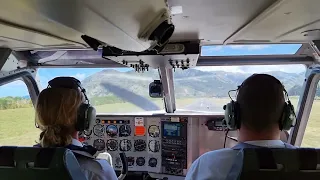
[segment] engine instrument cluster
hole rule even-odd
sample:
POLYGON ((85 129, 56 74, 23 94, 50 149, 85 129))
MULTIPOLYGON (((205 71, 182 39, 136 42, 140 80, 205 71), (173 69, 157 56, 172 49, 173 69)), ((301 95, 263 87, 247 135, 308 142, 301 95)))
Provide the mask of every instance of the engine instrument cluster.
POLYGON ((129 171, 136 171, 158 173, 163 173, 177 175, 183 175, 182 173, 183 169, 186 169, 186 153, 187 149, 186 144, 186 125, 188 118, 174 117, 176 118, 166 117, 126 117, 114 116, 110 117, 102 116, 97 116, 96 122, 93 126, 89 135, 87 135, 85 143, 93 146, 100 152, 104 152, 106 151, 111 154, 112 158, 113 166, 115 170, 121 170, 122 166, 119 154, 121 152, 125 152, 128 160, 129 171))

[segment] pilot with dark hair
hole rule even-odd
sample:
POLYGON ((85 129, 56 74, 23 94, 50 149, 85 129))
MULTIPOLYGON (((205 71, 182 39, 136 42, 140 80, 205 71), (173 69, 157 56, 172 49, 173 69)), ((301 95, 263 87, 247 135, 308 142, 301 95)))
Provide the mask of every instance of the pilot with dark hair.
MULTIPOLYGON (((246 79, 242 84, 238 90, 237 101, 238 118, 239 118, 238 131, 238 139, 239 143, 233 148, 226 148, 205 153, 195 160, 188 171, 186 179, 191 180, 218 179, 227 179, 233 165, 237 163, 236 158, 238 151, 243 148, 255 148, 259 147, 278 148, 294 148, 293 146, 280 140, 280 134, 284 127, 289 125, 283 124, 284 118, 284 111, 288 110, 286 101, 285 100, 285 90, 282 84, 275 77, 265 74, 255 74, 246 79)), ((294 113, 292 108, 292 113, 294 113)))

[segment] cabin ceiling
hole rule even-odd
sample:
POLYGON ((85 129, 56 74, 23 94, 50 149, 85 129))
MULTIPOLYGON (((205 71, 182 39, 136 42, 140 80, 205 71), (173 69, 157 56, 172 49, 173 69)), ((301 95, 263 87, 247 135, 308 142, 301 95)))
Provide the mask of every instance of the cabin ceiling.
POLYGON ((118 47, 125 50, 142 51, 150 47, 150 42, 139 39, 139 35, 164 8, 172 13, 172 21, 175 26, 175 31, 170 41, 201 40, 201 44, 221 44, 272 43, 302 43, 320 39, 320 14, 319 10, 320 0, 196 0, 133 0, 67 0, 16 0, 12 1, 0 0, 0 46, 12 48, 16 51, 42 49, 77 49, 88 48, 87 44, 81 39, 81 35, 86 34, 102 41, 109 45, 118 47))

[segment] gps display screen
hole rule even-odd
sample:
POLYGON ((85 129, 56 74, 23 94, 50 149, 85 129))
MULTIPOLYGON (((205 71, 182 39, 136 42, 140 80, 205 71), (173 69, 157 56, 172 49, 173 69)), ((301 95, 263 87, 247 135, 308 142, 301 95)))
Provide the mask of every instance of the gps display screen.
POLYGON ((163 130, 164 137, 165 136, 170 136, 177 137, 181 136, 181 125, 177 123, 164 123, 163 130))

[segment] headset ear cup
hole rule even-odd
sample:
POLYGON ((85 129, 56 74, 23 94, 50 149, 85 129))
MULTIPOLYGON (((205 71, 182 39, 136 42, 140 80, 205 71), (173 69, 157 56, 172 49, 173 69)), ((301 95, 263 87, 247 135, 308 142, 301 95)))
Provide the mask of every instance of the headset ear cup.
POLYGON ((235 109, 236 111, 235 103, 236 102, 232 101, 231 102, 225 105, 225 122, 228 129, 233 130, 237 129, 236 116, 235 109))
POLYGON ((93 127, 96 117, 96 109, 94 107, 90 106, 89 107, 87 111, 87 118, 86 123, 85 130, 87 130, 93 127))
POLYGON ((85 129, 87 125, 87 117, 86 119, 88 109, 90 105, 88 104, 83 103, 79 106, 77 114, 77 118, 76 127, 75 127, 77 131, 81 131, 85 130, 85 129))
POLYGON ((234 106, 235 120, 235 124, 238 130, 239 128, 240 130, 241 124, 240 111, 240 107, 239 103, 235 102, 234 101, 234 106))
POLYGON ((280 121, 281 122, 279 126, 280 126, 280 130, 290 130, 291 127, 293 127, 296 121, 296 118, 293 105, 290 103, 285 103, 285 105, 283 113, 282 122, 280 121))

